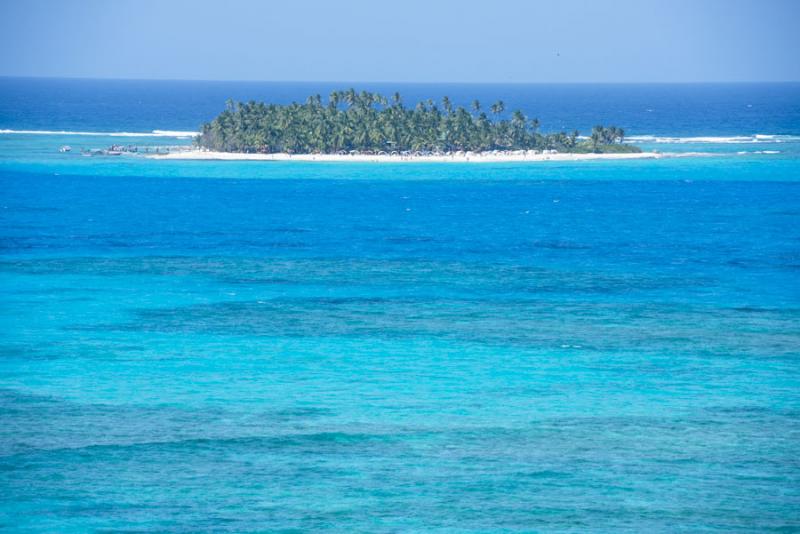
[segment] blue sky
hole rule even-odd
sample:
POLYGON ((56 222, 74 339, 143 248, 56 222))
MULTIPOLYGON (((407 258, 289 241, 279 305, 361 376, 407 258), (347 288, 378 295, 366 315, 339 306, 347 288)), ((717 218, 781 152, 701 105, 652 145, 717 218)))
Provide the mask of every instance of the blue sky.
POLYGON ((0 75, 162 79, 447 82, 686 82, 719 81, 800 81, 800 0, 546 0, 497 0, 480 2, 440 0, 356 1, 160 0, 101 1, 39 0, 0 0, 0 75))

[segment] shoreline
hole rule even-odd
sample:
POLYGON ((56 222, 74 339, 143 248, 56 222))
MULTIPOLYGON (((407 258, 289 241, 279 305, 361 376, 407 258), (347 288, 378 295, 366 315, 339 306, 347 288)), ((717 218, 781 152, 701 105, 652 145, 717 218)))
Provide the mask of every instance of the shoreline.
POLYGON ((276 153, 271 154, 220 152, 201 150, 172 152, 168 154, 156 154, 145 156, 150 159, 169 160, 243 161, 269 161, 284 162, 288 161, 311 162, 371 162, 375 163, 426 162, 486 163, 525 162, 536 162, 553 161, 558 162, 604 160, 661 159, 661 158, 703 156, 714 154, 698 153, 672 153, 666 154, 658 152, 620 153, 555 153, 545 154, 528 151, 476 153, 456 153, 436 155, 400 155, 382 154, 378 155, 356 154, 298 154, 276 153))

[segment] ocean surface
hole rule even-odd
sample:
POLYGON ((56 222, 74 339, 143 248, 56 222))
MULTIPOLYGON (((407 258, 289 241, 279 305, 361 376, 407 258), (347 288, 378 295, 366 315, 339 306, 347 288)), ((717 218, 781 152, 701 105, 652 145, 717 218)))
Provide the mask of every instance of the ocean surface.
POLYGON ((407 101, 447 94, 457 103, 501 100, 541 119, 544 129, 589 130, 594 123, 617 124, 644 149, 707 155, 656 160, 482 164, 418 163, 397 164, 157 161, 138 155, 82 157, 79 150, 121 143, 162 150, 181 146, 231 98, 289 101, 347 86, 390 92, 399 86, 6 79, 0 78, 0 530, 62 532, 334 531, 357 532, 800 532, 800 85, 399 85, 407 101))

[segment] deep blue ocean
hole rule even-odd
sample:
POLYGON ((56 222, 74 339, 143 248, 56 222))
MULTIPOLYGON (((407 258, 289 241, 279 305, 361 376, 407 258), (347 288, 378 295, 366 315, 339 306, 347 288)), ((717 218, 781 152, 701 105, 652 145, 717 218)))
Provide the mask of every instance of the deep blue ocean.
POLYGON ((796 532, 800 530, 800 85, 399 85, 41 80, 0 78, 0 530, 48 532, 340 531, 345 532, 796 532), (190 144, 189 134, 221 110, 227 98, 288 101, 351 86, 390 93, 399 88, 409 102, 448 95, 457 103, 503 101, 541 119, 544 130, 588 130, 596 123, 617 124, 642 148, 714 155, 653 160, 482 164, 155 161, 141 156, 81 157, 79 148, 100 148, 119 142, 160 148, 190 144))

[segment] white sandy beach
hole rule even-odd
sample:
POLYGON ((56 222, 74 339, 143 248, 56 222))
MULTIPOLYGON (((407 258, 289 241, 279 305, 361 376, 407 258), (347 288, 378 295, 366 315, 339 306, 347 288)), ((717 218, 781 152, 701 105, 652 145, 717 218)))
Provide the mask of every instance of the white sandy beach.
POLYGON ((657 159, 665 157, 688 156, 692 155, 696 156, 703 155, 698 153, 667 154, 656 152, 598 154, 554 153, 543 154, 531 151, 497 152, 477 153, 463 152, 439 155, 398 155, 382 154, 378 155, 356 154, 294 154, 280 153, 268 154, 219 152, 202 150, 172 152, 168 154, 152 155, 147 157, 158 159, 193 160, 258 161, 341 162, 383 162, 387 163, 410 162, 437 162, 478 163, 564 161, 657 159))

